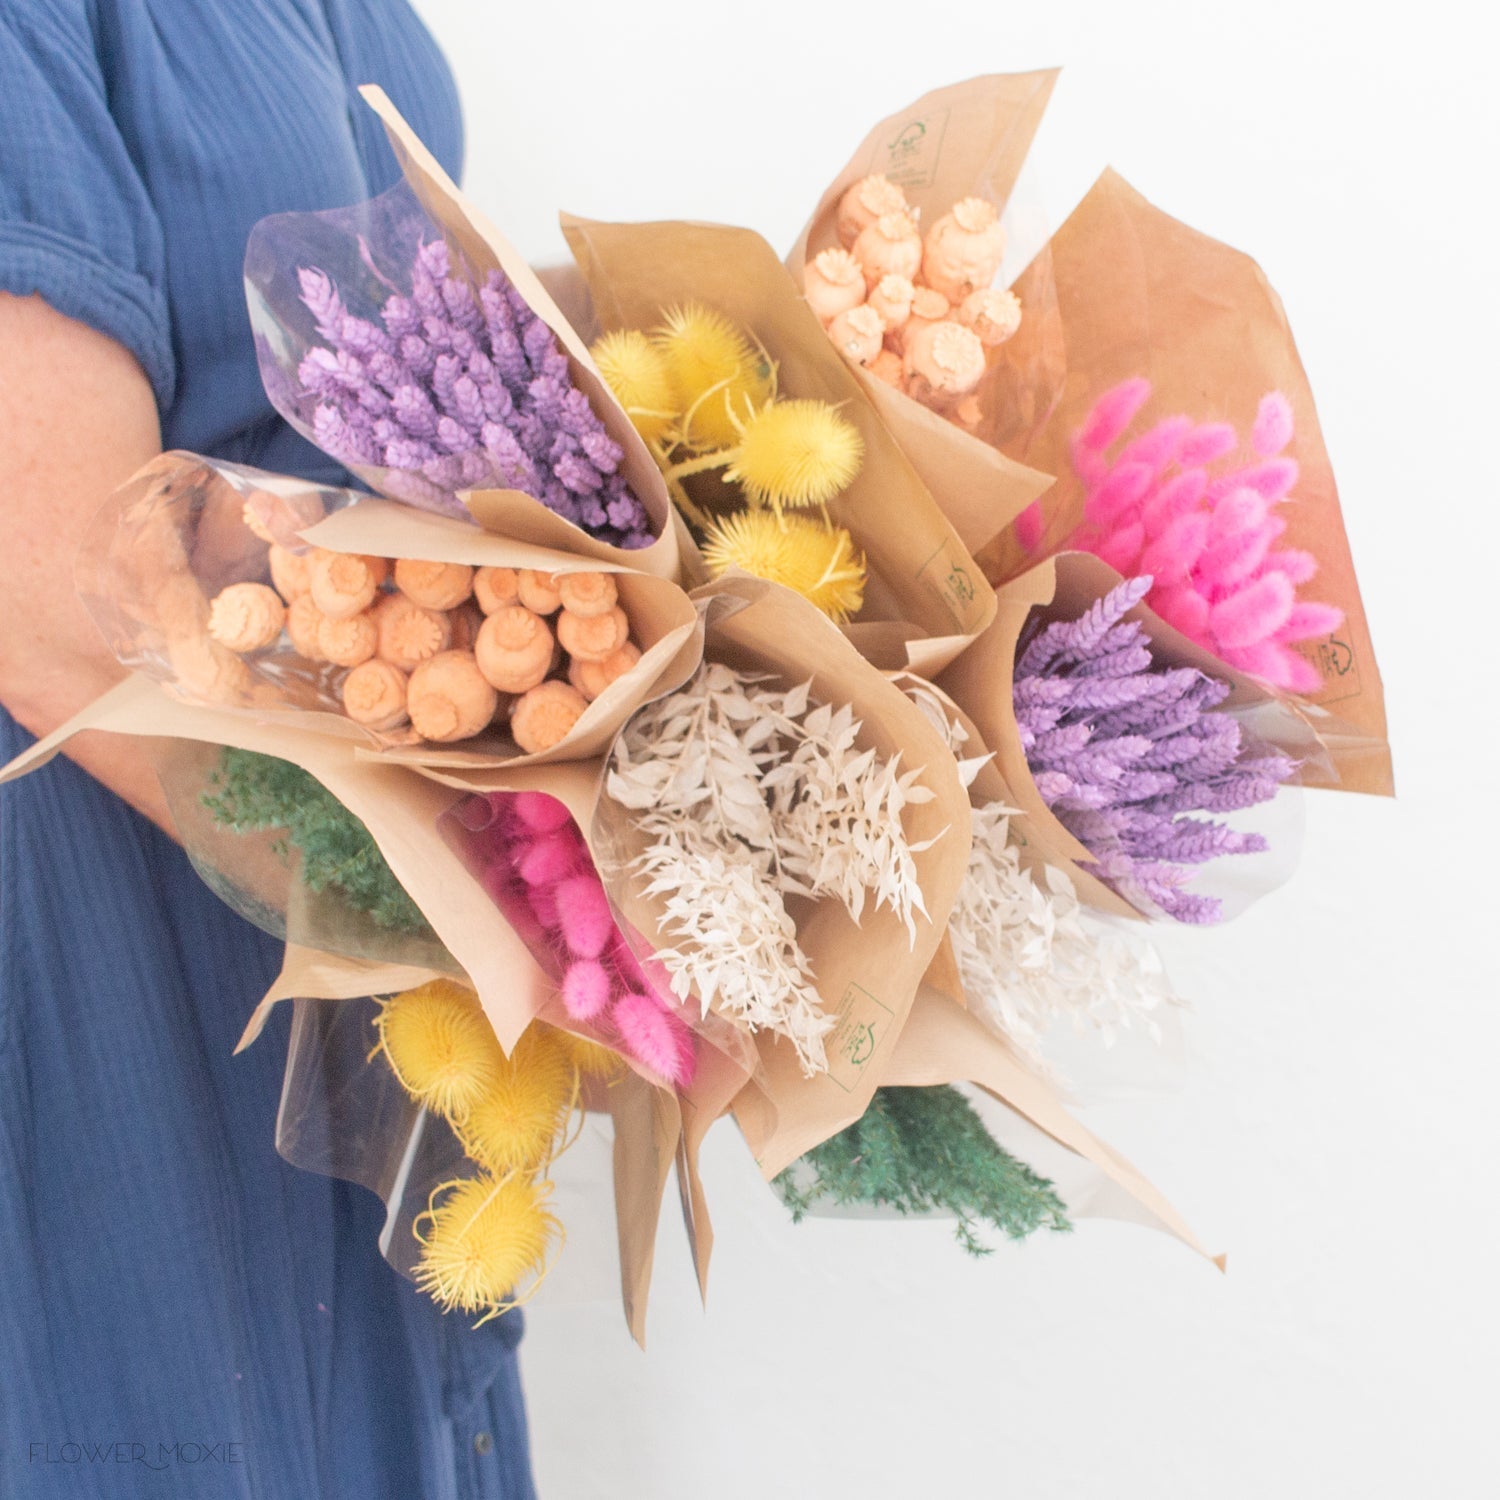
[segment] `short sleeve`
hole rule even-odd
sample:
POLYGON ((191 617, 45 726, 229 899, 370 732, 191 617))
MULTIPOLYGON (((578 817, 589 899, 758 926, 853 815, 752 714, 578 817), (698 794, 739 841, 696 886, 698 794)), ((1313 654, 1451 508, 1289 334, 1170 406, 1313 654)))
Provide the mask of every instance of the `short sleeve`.
POLYGON ((171 405, 176 376, 165 282, 165 258, 161 223, 109 108, 109 93, 90 18, 92 0, 0 0, 0 253, 0 291, 22 296, 38 294, 60 313, 96 328, 133 352, 149 378, 162 412, 171 405))

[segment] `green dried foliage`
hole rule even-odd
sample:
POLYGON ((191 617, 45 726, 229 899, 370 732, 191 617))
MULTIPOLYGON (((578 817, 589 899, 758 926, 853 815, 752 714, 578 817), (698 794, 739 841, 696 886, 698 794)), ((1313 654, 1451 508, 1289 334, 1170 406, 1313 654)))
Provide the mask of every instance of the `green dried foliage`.
POLYGON ((283 760, 227 746, 202 802, 217 823, 239 834, 284 828, 287 842, 301 853, 301 877, 315 893, 335 887, 353 908, 368 915, 378 926, 395 931, 431 936, 430 925, 392 872, 365 826, 310 774, 283 760))
POLYGON ((952 1086, 880 1088, 861 1119, 810 1151, 773 1181, 796 1222, 817 1203, 885 1205, 904 1215, 934 1211, 957 1214, 956 1238, 967 1253, 979 1257, 993 1250, 977 1236, 978 1225, 987 1224, 1017 1241, 1042 1228, 1065 1232, 1072 1227, 1052 1184, 998 1146, 967 1099, 952 1086))

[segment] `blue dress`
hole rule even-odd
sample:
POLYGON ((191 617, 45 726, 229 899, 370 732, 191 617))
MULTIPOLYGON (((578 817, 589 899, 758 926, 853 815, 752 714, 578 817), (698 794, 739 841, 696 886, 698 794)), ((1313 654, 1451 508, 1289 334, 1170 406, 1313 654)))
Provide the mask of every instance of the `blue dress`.
MULTIPOLYGON (((473 1331, 461 1317, 444 1317, 379 1257, 382 1204, 363 1189, 288 1167, 272 1144, 287 1037, 285 1015, 242 1057, 230 1057, 239 1029, 279 967, 279 945, 238 918, 197 880, 181 851, 69 761, 0 789, 0 1497, 191 1496, 195 1500, 460 1500, 533 1494, 515 1350, 518 1314, 473 1331)), ((378 123, 352 89, 378 81, 455 175, 463 142, 453 82, 431 38, 401 0, 0 0, 0 291, 42 295, 53 307, 110 335, 136 355, 157 393, 165 445, 325 478, 336 469, 280 423, 261 391, 239 278, 247 232, 266 213, 344 205, 376 195, 398 176, 378 123)), ((21 751, 28 737, 0 710, 0 762, 21 751)))

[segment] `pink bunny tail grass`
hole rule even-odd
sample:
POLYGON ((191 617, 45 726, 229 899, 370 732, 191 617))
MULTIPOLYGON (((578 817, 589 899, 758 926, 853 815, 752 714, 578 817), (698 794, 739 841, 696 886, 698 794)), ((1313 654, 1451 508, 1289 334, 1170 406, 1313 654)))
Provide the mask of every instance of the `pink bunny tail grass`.
POLYGON ((1083 446, 1078 434, 1074 434, 1069 443, 1070 459, 1075 472, 1087 487, 1097 486, 1109 471, 1109 462, 1101 453, 1083 446))
POLYGON ((1028 552, 1035 553, 1040 549, 1043 533, 1043 515, 1040 501, 1034 501, 1016 517, 1013 526, 1017 541, 1028 552))
POLYGON ((1262 397, 1251 432, 1251 441, 1254 451, 1263 457, 1270 457, 1280 453, 1291 442, 1294 430, 1292 409, 1286 397, 1280 391, 1273 391, 1262 397))
POLYGON ((1175 519, 1143 548, 1138 571, 1152 575, 1159 590, 1183 583, 1197 564, 1207 542, 1210 529, 1210 518, 1206 512, 1190 512, 1175 519))
POLYGON ((578 1021, 593 1021, 602 1015, 609 1005, 612 993, 610 976, 604 966, 593 960, 584 959, 571 964, 564 973, 561 985, 561 998, 569 1016, 578 1021))
POLYGON ((1294 606, 1286 622, 1277 633, 1275 638, 1278 642, 1287 643, 1313 639, 1333 633, 1343 624, 1344 612, 1337 607, 1315 602, 1300 602, 1294 606))
POLYGON ((1285 525, 1270 518, 1268 501, 1254 490, 1242 489, 1229 494, 1213 512, 1209 530, 1209 541, 1198 563, 1198 584, 1208 592, 1229 590, 1250 578, 1260 567, 1285 525))
POLYGON ((1164 482, 1144 504, 1141 516, 1149 532, 1157 533, 1179 518, 1197 509, 1208 487, 1208 473, 1201 468, 1191 468, 1164 482))
POLYGON ((523 880, 530 886, 552 885, 568 876, 578 865, 581 847, 579 842, 560 833, 554 833, 538 839, 520 857, 517 868, 523 880))
POLYGON ((679 1087, 690 1084, 695 1068, 696 1057, 691 1034, 686 1027, 649 995, 634 992, 621 996, 610 1013, 623 1049, 655 1074, 679 1087))
POLYGON ((1292 648, 1270 640, 1264 640, 1244 648, 1224 648, 1220 654, 1228 664, 1262 679, 1274 688, 1297 693, 1314 693, 1322 684, 1322 678, 1316 668, 1292 648))
POLYGON ((1103 530, 1127 516, 1141 503, 1154 481, 1155 473, 1148 464, 1122 463, 1115 466, 1086 502, 1085 517, 1103 530))
POLYGON ((1300 473, 1299 467, 1295 460, 1287 458, 1270 458, 1258 464, 1248 467, 1235 476, 1238 485, 1255 489, 1269 501, 1276 502, 1285 499, 1295 485, 1300 473))
POLYGON ((1270 573, 1254 581, 1212 607, 1209 614, 1209 625, 1219 649, 1242 649, 1269 639, 1286 624, 1294 606, 1294 590, 1289 580, 1279 573, 1270 573))
POLYGON ((1140 571, 1135 565, 1140 555, 1145 533, 1141 522, 1136 521, 1111 532, 1091 550, 1124 577, 1140 571))
POLYGON ((1191 583, 1154 591, 1148 602, 1153 610, 1167 623, 1190 639, 1201 643, 1207 635, 1210 604, 1191 583))
POLYGON ((1318 562, 1312 554, 1304 550, 1287 548, 1276 551, 1267 559, 1267 566, 1281 572, 1297 587, 1311 581, 1318 571, 1318 562))
POLYGON ((558 799, 541 792, 529 791, 516 794, 511 800, 511 808, 518 820, 530 831, 537 834, 545 834, 555 832, 571 822, 571 816, 566 806, 558 799))
POLYGON ((1100 452, 1112 445, 1130 424, 1150 396, 1151 386, 1148 380, 1139 377, 1126 381, 1106 392, 1097 400, 1076 436, 1076 440, 1083 449, 1100 452))
POLYGON ((1234 452, 1239 444, 1238 434, 1232 424, 1225 422, 1214 422, 1196 426, 1182 444, 1177 460, 1184 469, 1209 464, 1234 452))
POLYGON ((558 926, 570 953, 577 958, 597 959, 604 951, 615 931, 614 921, 602 884, 593 872, 568 878, 557 886, 558 926))
POLYGON ((1179 415, 1164 419, 1139 437, 1134 439, 1121 451, 1116 460, 1117 465, 1144 464, 1157 474, 1177 460, 1183 444, 1194 428, 1190 418, 1179 415))

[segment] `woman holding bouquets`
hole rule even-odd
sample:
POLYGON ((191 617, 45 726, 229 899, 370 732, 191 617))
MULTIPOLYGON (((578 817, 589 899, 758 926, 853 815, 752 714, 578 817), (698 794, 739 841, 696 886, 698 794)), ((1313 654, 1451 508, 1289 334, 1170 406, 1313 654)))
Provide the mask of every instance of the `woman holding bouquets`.
MULTIPOLYGON (((0 789, 0 1455, 0 1494, 121 1496, 172 1493, 366 1499, 379 1495, 529 1496, 532 1491, 515 1351, 519 1312, 477 1329, 441 1314, 379 1257, 380 1202, 359 1187, 293 1170, 272 1149, 283 1048, 263 1044, 231 1060, 236 1034, 279 967, 279 945, 222 906, 189 868, 141 742, 81 737, 41 773, 0 789)), ((376 118, 358 106, 354 86, 379 81, 456 176, 462 135, 452 81, 430 37, 402 0, 0 0, 0 422, 6 478, 0 525, 7 621, 0 643, 0 763, 64 721, 119 674, 72 589, 71 561, 91 509, 156 451, 173 447, 337 483, 343 477, 274 415, 261 390, 239 277, 247 232, 264 214, 366 200, 398 175, 376 118)))

